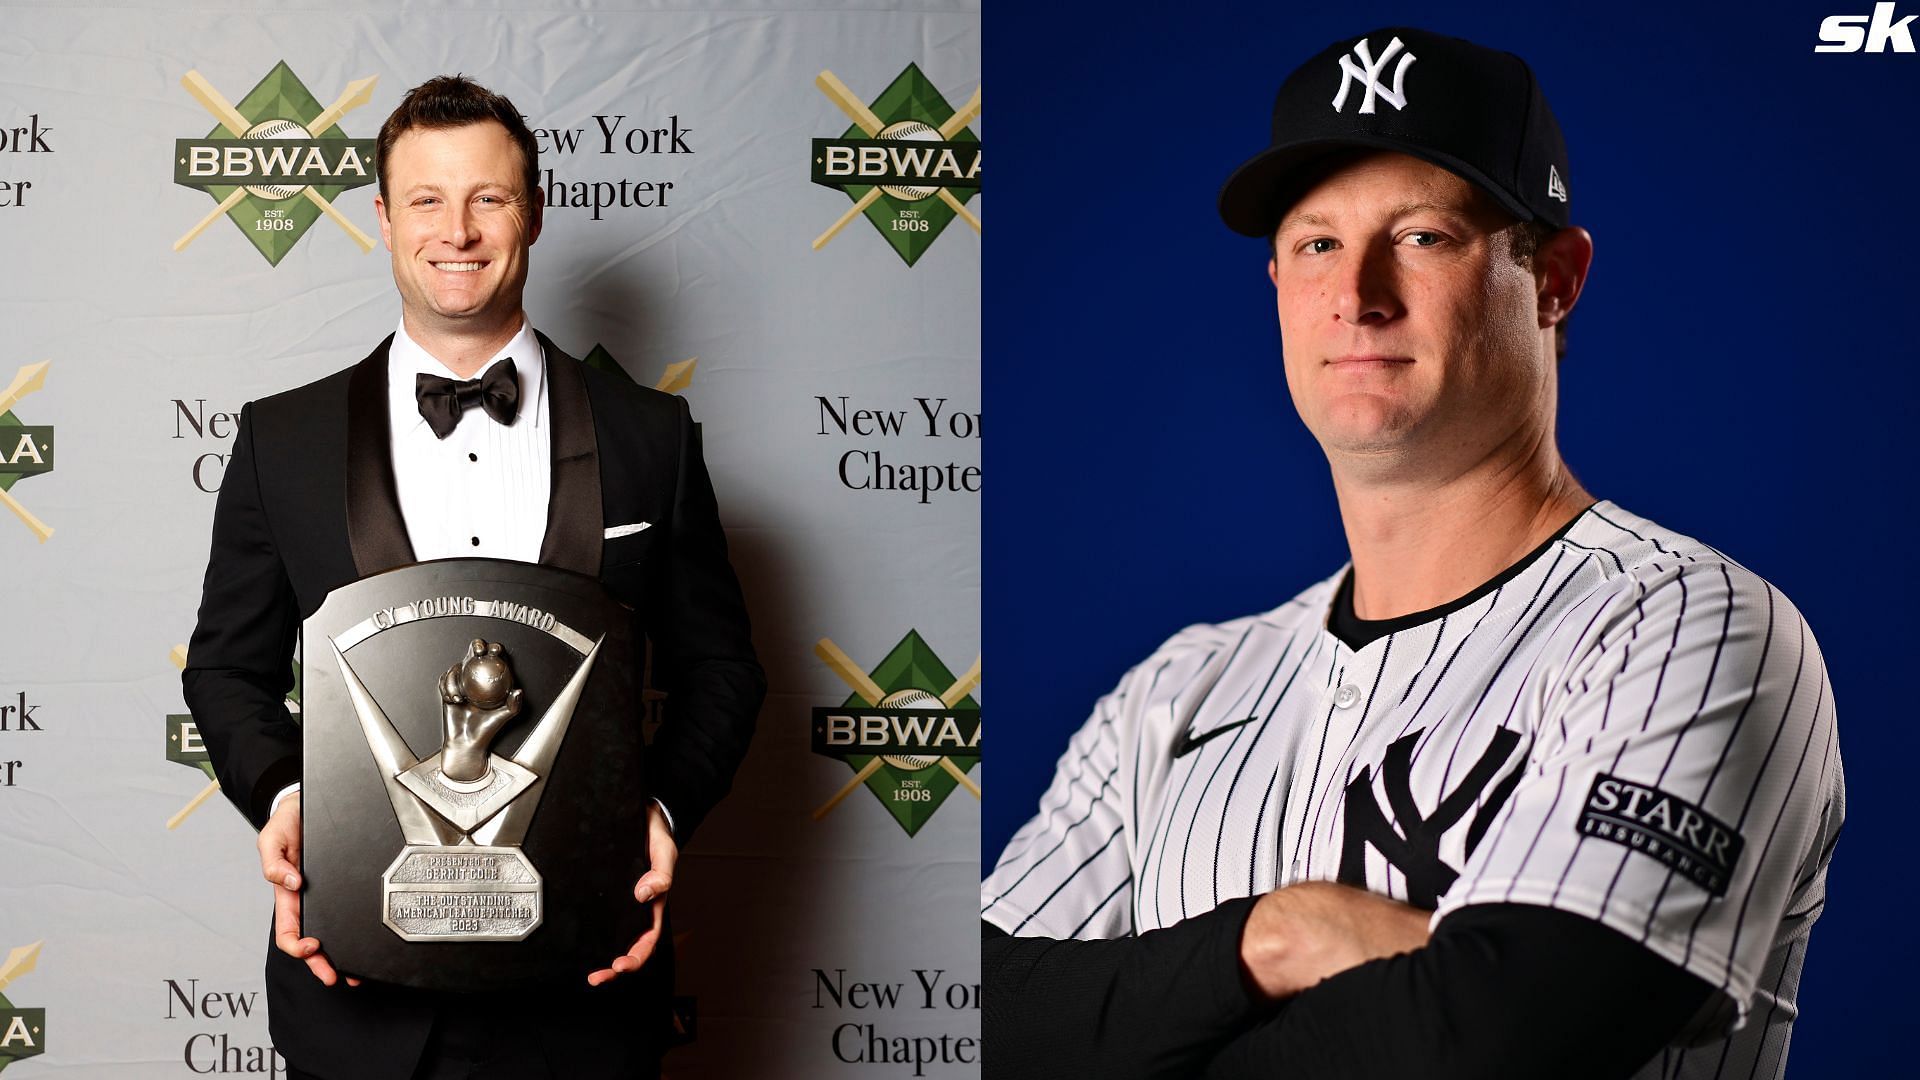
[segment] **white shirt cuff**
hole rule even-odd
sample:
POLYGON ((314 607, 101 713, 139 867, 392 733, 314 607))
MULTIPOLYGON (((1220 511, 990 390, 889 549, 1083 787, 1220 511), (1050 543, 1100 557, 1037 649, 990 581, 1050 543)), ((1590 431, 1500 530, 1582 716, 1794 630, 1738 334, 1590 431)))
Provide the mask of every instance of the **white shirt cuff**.
POLYGON ((669 828, 670 833, 677 833, 673 816, 669 808, 657 797, 653 797, 652 800, 654 804, 660 808, 665 818, 669 828))

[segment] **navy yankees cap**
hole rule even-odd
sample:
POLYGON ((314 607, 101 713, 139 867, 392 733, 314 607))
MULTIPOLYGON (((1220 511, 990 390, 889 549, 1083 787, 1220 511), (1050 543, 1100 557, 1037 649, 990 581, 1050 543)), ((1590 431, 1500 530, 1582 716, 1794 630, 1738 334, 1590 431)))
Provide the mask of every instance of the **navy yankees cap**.
POLYGON ((1302 193, 1302 178, 1313 164, 1345 148, 1373 148, 1403 152, 1441 166, 1482 188, 1521 221, 1542 221, 1560 229, 1570 224, 1566 151, 1561 131, 1529 66, 1517 56, 1423 30, 1401 27, 1383 29, 1336 43, 1296 69, 1281 86, 1273 110, 1271 146, 1236 169, 1219 193, 1220 216, 1233 231, 1254 237, 1271 236, 1283 211, 1302 193))

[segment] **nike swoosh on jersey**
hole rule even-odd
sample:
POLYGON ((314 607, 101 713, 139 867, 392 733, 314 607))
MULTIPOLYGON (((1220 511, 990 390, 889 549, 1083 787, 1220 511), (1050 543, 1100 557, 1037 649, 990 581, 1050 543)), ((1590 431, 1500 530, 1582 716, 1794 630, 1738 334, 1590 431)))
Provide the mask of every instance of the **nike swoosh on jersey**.
POLYGON ((1184 732, 1180 743, 1172 753, 1175 758, 1183 757, 1201 745, 1224 732, 1233 730, 1259 718, 1256 716, 1250 716, 1222 724, 1196 737, 1184 732))

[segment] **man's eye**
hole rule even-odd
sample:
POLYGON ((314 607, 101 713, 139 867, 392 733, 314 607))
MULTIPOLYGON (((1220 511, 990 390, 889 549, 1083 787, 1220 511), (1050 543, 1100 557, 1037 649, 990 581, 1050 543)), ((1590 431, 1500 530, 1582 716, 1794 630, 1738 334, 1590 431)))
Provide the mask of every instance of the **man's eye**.
POLYGON ((1416 246, 1427 247, 1435 246, 1443 241, 1441 235, 1436 232, 1425 230, 1418 230, 1405 235, 1406 239, 1416 246))
POLYGON ((1334 249, 1337 243, 1329 238, 1316 238, 1306 242, 1301 249, 1309 254, 1324 254, 1334 249))

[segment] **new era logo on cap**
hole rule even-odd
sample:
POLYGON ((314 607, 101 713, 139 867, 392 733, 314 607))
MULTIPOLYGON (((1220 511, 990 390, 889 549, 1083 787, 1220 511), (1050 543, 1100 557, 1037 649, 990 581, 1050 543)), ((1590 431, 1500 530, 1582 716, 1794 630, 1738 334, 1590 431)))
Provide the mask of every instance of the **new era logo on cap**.
POLYGON ((1342 78, 1332 105, 1336 112, 1342 111, 1352 83, 1357 80, 1364 85, 1365 95, 1357 111, 1361 114, 1374 114, 1376 97, 1382 97, 1397 110, 1405 109, 1404 83, 1407 70, 1417 59, 1411 51, 1403 51, 1403 42, 1396 36, 1391 40, 1376 62, 1372 57, 1368 40, 1363 38, 1353 47, 1353 56, 1345 55, 1339 58, 1342 78), (1379 80, 1380 73, 1395 54, 1401 54, 1393 75, 1393 88, 1389 91, 1379 80), (1358 56, 1360 62, 1357 66, 1352 57, 1358 56))
POLYGON ((1550 165, 1548 180, 1548 196, 1563 203, 1568 201, 1567 190, 1559 175, 1557 167, 1550 165))

